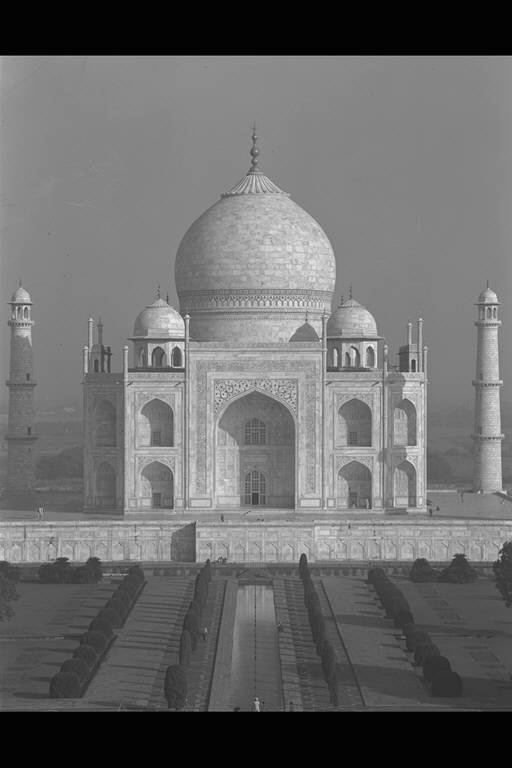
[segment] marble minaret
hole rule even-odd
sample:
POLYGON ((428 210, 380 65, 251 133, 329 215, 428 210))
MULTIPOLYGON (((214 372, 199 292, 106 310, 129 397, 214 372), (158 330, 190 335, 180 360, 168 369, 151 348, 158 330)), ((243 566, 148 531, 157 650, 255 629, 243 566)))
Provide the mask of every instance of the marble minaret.
POLYGON ((11 492, 20 492, 33 489, 35 481, 34 443, 37 439, 34 422, 34 388, 36 384, 33 377, 32 328, 34 324, 31 315, 32 302, 29 294, 22 285, 20 280, 20 285, 11 297, 11 317, 8 323, 11 330, 10 365, 9 379, 6 383, 9 389, 9 406, 8 429, 6 436, 8 444, 7 490, 11 492))
POLYGON ((502 385, 499 375, 498 329, 501 324, 498 309, 500 303, 496 294, 488 287, 480 294, 476 305, 478 309, 478 319, 475 323, 477 330, 477 350, 476 377, 473 383, 475 390, 475 417, 473 439, 474 446, 473 483, 473 491, 491 493, 502 490, 502 471, 501 444, 503 437, 501 430, 500 403, 500 389, 502 385))

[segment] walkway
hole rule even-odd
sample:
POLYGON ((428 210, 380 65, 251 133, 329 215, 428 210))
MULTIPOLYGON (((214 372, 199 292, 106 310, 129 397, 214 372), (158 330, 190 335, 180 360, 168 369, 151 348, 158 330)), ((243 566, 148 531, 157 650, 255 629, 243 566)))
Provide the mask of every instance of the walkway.
POLYGON ((155 697, 155 681, 160 679, 164 658, 169 658, 169 647, 173 652, 176 664, 179 640, 183 618, 193 593, 193 580, 189 577, 154 577, 148 580, 125 624, 90 685, 84 697, 84 701, 101 709, 105 708, 148 709, 162 702, 161 697, 155 697))

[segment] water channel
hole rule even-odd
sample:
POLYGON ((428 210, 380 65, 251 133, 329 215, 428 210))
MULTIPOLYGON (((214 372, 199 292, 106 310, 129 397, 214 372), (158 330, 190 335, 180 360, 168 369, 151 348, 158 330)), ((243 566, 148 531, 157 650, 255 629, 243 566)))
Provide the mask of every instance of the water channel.
POLYGON ((236 602, 231 669, 230 699, 233 707, 239 706, 242 711, 252 710, 254 698, 258 697, 265 711, 282 711, 283 707, 280 662, 273 588, 269 585, 244 584, 238 586, 236 602))

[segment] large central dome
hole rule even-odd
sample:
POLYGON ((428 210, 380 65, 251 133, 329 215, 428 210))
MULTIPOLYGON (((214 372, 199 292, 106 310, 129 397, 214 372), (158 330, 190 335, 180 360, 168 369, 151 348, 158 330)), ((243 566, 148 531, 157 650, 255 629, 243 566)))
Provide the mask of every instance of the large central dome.
POLYGON ((176 258, 175 277, 181 314, 191 314, 191 338, 199 341, 260 342, 288 341, 298 327, 303 324, 306 310, 312 326, 321 334, 321 316, 324 311, 329 315, 335 283, 335 259, 329 240, 317 222, 257 168, 256 137, 253 133, 252 167, 246 176, 192 224, 180 244, 176 258))

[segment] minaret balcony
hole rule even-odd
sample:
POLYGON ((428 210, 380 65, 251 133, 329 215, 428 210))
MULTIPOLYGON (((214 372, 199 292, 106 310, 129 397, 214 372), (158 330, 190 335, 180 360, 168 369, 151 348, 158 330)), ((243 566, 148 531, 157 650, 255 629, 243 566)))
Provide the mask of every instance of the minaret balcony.
POLYGON ((475 434, 471 434, 471 438, 481 441, 502 441, 505 436, 503 433, 498 435, 489 435, 475 434))
POLYGON ((481 379, 472 380, 472 386, 489 387, 501 387, 503 384, 503 380, 496 380, 490 381, 481 379))
POLYGON ((28 381, 24 380, 18 380, 20 381, 12 380, 6 380, 6 384, 7 388, 14 387, 28 388, 36 386, 37 382, 33 380, 28 381))

